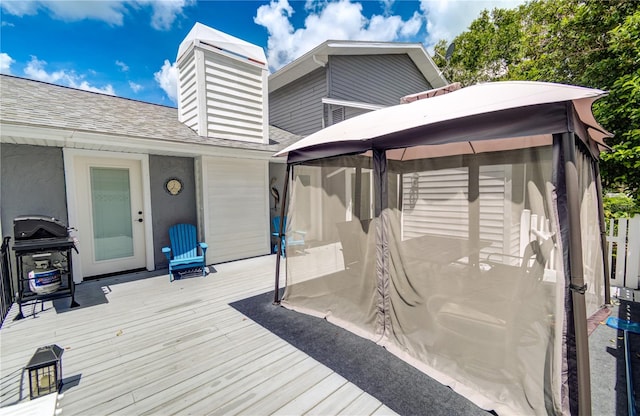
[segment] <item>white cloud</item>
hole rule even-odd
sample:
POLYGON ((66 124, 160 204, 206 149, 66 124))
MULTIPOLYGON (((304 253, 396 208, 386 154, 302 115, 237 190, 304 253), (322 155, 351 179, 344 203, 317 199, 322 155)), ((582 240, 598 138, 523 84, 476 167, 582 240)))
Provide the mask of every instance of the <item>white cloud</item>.
POLYGON ((458 1, 452 0, 421 0, 420 7, 426 18, 428 35, 424 42, 430 50, 441 38, 451 42, 458 35, 467 29, 473 20, 477 18, 482 10, 491 10, 495 8, 514 8, 526 2, 524 0, 462 0, 458 1))
POLYGON ((379 15, 364 16, 362 4, 348 0, 325 0, 319 1, 307 0, 304 6, 307 14, 303 27, 295 28, 292 23, 293 9, 287 0, 271 0, 269 4, 262 5, 257 10, 254 22, 266 28, 268 32, 267 54, 270 67, 276 70, 327 40, 414 41, 425 26, 427 34, 423 42, 430 49, 441 39, 451 40, 466 29, 482 10, 497 8, 514 8, 527 0, 420 0, 419 7, 409 19, 405 20, 400 15, 392 15, 395 0, 379 0, 383 12, 379 15))
POLYGON ((122 71, 125 72, 129 71, 129 66, 123 62, 119 60, 116 60, 115 63, 118 67, 119 66, 122 71))
POLYGON ((129 85, 133 92, 136 93, 137 93, 143 89, 143 86, 140 84, 135 83, 131 81, 129 81, 129 85))
POLYGON ((177 89, 178 71, 176 63, 171 64, 166 58, 162 67, 158 72, 154 73, 154 78, 170 99, 175 103, 177 103, 177 89))
POLYGON ((57 1, 39 0, 4 0, 1 4, 2 11, 15 16, 33 15, 42 10, 47 12, 54 18, 65 21, 77 21, 87 19, 104 21, 109 24, 118 26, 123 24, 123 18, 127 10, 126 1, 98 1, 76 0, 57 1))
POLYGON ((0 73, 7 74, 11 74, 11 65, 16 61, 12 58, 6 53, 0 53, 0 73))
POLYGON ((47 64, 47 62, 43 60, 38 60, 36 56, 32 56, 30 61, 24 69, 24 73, 30 78, 37 80, 51 83, 55 83, 68 80, 69 75, 64 71, 55 71, 51 73, 47 72, 44 68, 47 64))
MULTIPOLYGON (((269 4, 260 6, 257 11, 254 22, 266 28, 269 34, 267 49, 268 60, 271 68, 276 70, 296 58, 302 55, 328 39, 339 40, 359 40, 384 41, 405 40, 417 34, 422 26, 423 21, 420 14, 416 13, 406 21, 399 16, 387 15, 375 15, 367 17, 362 14, 362 5, 358 3, 353 3, 349 0, 341 0, 333 2, 306 3, 308 14, 304 23, 304 28, 295 29, 289 20, 294 12, 287 0, 272 0, 269 4)), ((389 6, 393 4, 389 0, 385 5, 389 6)))
POLYGON ((383 8, 385 13, 387 15, 391 13, 392 7, 395 2, 395 0, 379 0, 382 5, 383 8))
POLYGON ((152 27, 158 30, 166 30, 170 29, 176 18, 182 15, 185 7, 195 4, 195 0, 93 0, 4 0, 0 3, 0 8, 7 14, 18 16, 33 15, 42 10, 47 12, 54 18, 65 21, 96 20, 120 27, 124 21, 124 17, 132 10, 146 7, 150 8, 152 13, 150 23, 152 27))
POLYGON ((185 7, 195 4, 195 0, 164 0, 160 1, 151 1, 151 5, 153 12, 151 23, 152 27, 158 30, 169 30, 177 17, 183 14, 182 12, 185 7))
POLYGON ((37 1, 27 0, 5 0, 0 3, 0 8, 6 13, 17 16, 32 15, 36 14, 39 6, 37 1))
POLYGON ((109 83, 106 87, 102 88, 91 86, 88 82, 83 80, 78 83, 72 78, 69 85, 71 87, 83 90, 88 91, 105 94, 115 96, 115 90, 109 83))
POLYGON ((401 29, 400 33, 402 37, 410 38, 410 37, 414 36, 419 32, 422 27, 424 23, 424 17, 417 11, 413 14, 412 18, 405 22, 401 29))
POLYGON ((115 95, 115 89, 109 84, 102 88, 93 86, 83 79, 83 76, 78 75, 73 71, 60 70, 52 72, 48 72, 45 68, 47 64, 46 61, 38 60, 36 56, 32 56, 30 61, 24 69, 24 72, 28 77, 36 80, 64 85, 74 88, 111 95, 115 95))

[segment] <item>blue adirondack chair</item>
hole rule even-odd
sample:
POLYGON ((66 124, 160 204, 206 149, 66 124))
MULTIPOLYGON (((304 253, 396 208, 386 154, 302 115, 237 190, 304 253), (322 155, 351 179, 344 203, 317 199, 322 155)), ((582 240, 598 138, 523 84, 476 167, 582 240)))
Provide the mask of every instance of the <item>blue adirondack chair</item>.
POLYGON ((173 281, 173 273, 186 270, 200 268, 202 269, 202 276, 205 276, 206 271, 205 267, 207 244, 203 242, 197 242, 196 231, 196 227, 189 224, 176 224, 169 228, 169 235, 171 243, 171 247, 163 247, 162 250, 169 262, 169 269, 170 281, 173 281))
MULTIPOLYGON (((302 247, 302 250, 304 250, 305 244, 304 238, 307 232, 301 231, 290 231, 290 236, 286 236, 287 218, 285 215, 283 226, 283 238, 280 239, 282 257, 286 257, 287 247, 293 248, 298 247, 302 247)), ((280 224, 280 216, 275 216, 272 221, 274 228, 273 236, 279 238, 280 224)), ((277 244, 273 247, 273 252, 276 253, 277 251, 277 244)))

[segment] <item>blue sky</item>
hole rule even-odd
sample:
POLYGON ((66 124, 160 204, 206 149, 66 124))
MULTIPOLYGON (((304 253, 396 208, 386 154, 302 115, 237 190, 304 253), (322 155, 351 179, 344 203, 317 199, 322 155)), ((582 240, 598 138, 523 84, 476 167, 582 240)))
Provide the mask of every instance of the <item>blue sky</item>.
POLYGON ((327 39, 421 42, 428 49, 440 39, 450 40, 463 31, 482 9, 515 7, 524 0, 366 0, 296 1, 280 0, 264 1, 220 0, 216 1, 172 0, 1 0, 0 5, 0 72, 17 76, 164 105, 175 106, 176 84, 175 60, 179 45, 196 21, 262 47, 267 55, 272 73, 327 39))

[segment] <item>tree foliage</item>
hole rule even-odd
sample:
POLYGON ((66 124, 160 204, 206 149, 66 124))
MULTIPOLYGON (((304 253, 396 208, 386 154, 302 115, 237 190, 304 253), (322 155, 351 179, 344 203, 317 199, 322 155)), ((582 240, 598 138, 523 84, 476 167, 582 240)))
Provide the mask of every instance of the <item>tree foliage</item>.
POLYGON ((436 44, 434 60, 450 81, 469 85, 479 82, 502 80, 531 80, 564 83, 608 90, 610 94, 596 103, 593 110, 597 120, 608 130, 614 134, 614 138, 607 141, 614 151, 601 154, 601 172, 606 191, 626 191, 640 201, 640 0, 534 0, 515 9, 500 9, 486 10, 461 34, 454 40, 455 49, 449 60, 445 59, 446 44, 443 40, 436 44))

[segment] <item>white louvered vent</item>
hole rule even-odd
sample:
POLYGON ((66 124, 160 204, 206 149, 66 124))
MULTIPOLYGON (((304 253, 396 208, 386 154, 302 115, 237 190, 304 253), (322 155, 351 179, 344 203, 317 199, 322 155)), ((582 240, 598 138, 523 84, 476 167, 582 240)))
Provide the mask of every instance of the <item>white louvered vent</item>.
POLYGON ((266 56, 261 48, 206 26, 196 23, 180 46, 178 54, 178 98, 179 120, 202 136, 259 143, 268 143, 268 100, 266 56))

